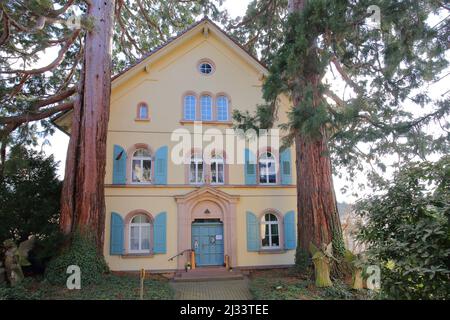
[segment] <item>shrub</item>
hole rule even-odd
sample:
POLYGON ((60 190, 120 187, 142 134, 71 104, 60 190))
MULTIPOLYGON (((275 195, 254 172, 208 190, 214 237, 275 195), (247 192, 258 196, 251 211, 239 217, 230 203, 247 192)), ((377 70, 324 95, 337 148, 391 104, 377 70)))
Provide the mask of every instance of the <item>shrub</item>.
POLYGON ((450 157, 445 157, 436 163, 425 162, 411 165, 402 169, 394 178, 391 184, 385 189, 383 194, 374 196, 359 202, 356 209, 358 214, 363 218, 364 223, 358 238, 366 243, 368 247, 368 255, 381 269, 381 284, 383 293, 386 297, 399 299, 445 299, 450 297, 450 230, 450 157))
POLYGON ((31 271, 34 273, 44 273, 46 267, 49 262, 55 255, 61 247, 64 242, 66 238, 62 233, 58 231, 51 234, 47 236, 42 236, 38 237, 33 248, 29 254, 29 259, 31 266, 27 267, 23 267, 24 271, 31 271))
POLYGON ((57 169, 58 163, 55 162, 52 156, 46 158, 43 153, 40 153, 33 150, 28 150, 22 146, 13 146, 10 151, 4 166, 4 178, 0 184, 0 244, 6 239, 11 238, 18 242, 26 240, 30 235, 43 236, 48 236, 58 232, 58 223, 60 203, 60 195, 62 183, 57 176, 57 169))
POLYGON ((29 278, 25 278, 25 279, 14 287, 10 287, 5 284, 3 285, 0 284, 0 300, 37 300, 42 298, 42 294, 40 290, 35 291, 31 291, 28 287, 32 284, 33 280, 29 278))
POLYGON ((99 284, 104 273, 108 272, 108 268, 103 256, 98 254, 94 237, 89 235, 89 233, 81 233, 77 231, 73 234, 71 244, 62 253, 62 254, 50 261, 45 272, 45 277, 50 283, 55 284, 65 285, 68 275, 66 272, 68 266, 73 265, 79 266, 81 271, 81 284, 99 284))

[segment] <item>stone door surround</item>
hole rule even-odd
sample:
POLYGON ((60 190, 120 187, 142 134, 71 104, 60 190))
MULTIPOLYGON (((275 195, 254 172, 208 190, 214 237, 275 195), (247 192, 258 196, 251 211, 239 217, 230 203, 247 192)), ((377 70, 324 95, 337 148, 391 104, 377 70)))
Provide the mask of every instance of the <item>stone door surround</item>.
MULTIPOLYGON (((224 254, 230 256, 231 268, 237 265, 236 261, 237 257, 236 222, 236 209, 239 196, 233 196, 209 186, 205 186, 201 188, 180 196, 175 196, 175 200, 178 208, 177 216, 178 238, 178 244, 177 253, 191 248, 191 228, 192 222, 196 219, 220 219, 224 226, 224 254)), ((177 257, 177 266, 178 270, 183 270, 186 262, 189 261, 189 256, 185 254, 177 257)))

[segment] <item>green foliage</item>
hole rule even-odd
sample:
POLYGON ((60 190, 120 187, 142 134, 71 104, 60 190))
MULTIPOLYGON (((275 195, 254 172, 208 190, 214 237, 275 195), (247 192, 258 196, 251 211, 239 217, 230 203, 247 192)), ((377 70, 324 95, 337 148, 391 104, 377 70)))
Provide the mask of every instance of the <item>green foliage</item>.
POLYGON ((226 29, 230 31, 232 36, 238 40, 247 50, 255 56, 259 56, 262 62, 269 65, 273 57, 283 41, 285 26, 287 15, 287 6, 288 0, 252 0, 248 6, 245 15, 229 21, 226 29))
MULTIPOLYGON (((449 149, 448 130, 449 125, 445 118, 450 114, 450 101, 447 97, 448 92, 433 98, 428 87, 444 79, 448 70, 448 16, 438 2, 413 0, 409 1, 374 1, 316 0, 306 1, 303 10, 291 13, 282 28, 283 38, 269 68, 270 73, 263 86, 263 95, 266 102, 255 115, 251 114, 248 121, 240 117, 239 125, 248 124, 255 128, 269 128, 277 118, 279 95, 285 94, 292 98, 294 105, 292 109, 287 110, 288 121, 279 125, 287 134, 284 143, 292 143, 294 135, 315 138, 326 135, 331 157, 337 173, 347 172, 350 180, 355 179, 358 172, 366 169, 374 171, 369 177, 375 185, 380 173, 386 170, 386 155, 398 154, 398 163, 406 162, 417 156, 422 158, 431 153, 447 153, 449 149), (369 28, 366 22, 367 8, 371 5, 377 5, 381 11, 381 25, 380 30, 369 28), (337 81, 346 86, 346 90, 333 92, 334 88, 323 79, 332 74, 337 81), (444 19, 437 24, 432 21, 440 14, 444 19), (433 134, 429 134, 429 128, 435 123, 433 134), (370 168, 366 168, 363 163, 371 163, 370 168)), ((248 18, 254 17, 269 0, 252 1, 248 18)), ((277 14, 268 12, 264 19, 278 18, 277 14)), ((273 38, 279 33, 278 29, 268 32, 273 38)), ((250 19, 249 25, 256 29, 258 24, 250 19)), ((279 2, 278 6, 285 6, 286 2, 279 2)))
POLYGON ((45 271, 45 277, 50 283, 55 284, 65 285, 68 275, 66 272, 68 266, 73 265, 79 266, 81 271, 81 281, 82 285, 97 284, 101 281, 103 275, 109 271, 108 267, 103 257, 97 251, 95 239, 93 235, 94 233, 76 231, 73 235, 69 246, 63 250, 63 252, 50 261, 45 271))
POLYGON ((57 221, 59 214, 61 183, 58 179, 56 173, 57 165, 54 161, 52 156, 46 158, 43 154, 32 150, 28 150, 20 146, 16 146, 11 149, 8 159, 5 164, 5 176, 2 183, 0 183, 0 222, 0 243, 6 239, 11 238, 17 241, 22 241, 27 239, 29 235, 35 234, 40 238, 44 238, 53 234, 58 230, 57 221))
POLYGON ((303 277, 292 270, 271 271, 255 272, 251 274, 250 281, 250 290, 254 299, 259 300, 320 300, 324 299, 331 300, 348 300, 373 299, 373 294, 366 290, 357 291, 352 289, 341 281, 336 281, 332 287, 320 288, 315 287, 314 282, 308 277, 303 277))
MULTIPOLYGON (((55 113, 48 112, 46 118, 40 121, 41 127, 37 123, 23 120, 6 125, 10 121, 19 119, 13 117, 38 114, 43 110, 48 110, 57 103, 64 102, 74 98, 73 94, 48 104, 41 105, 44 100, 78 85, 80 81, 85 35, 94 28, 93 18, 87 15, 87 1, 75 1, 68 5, 67 0, 18 0, 16 1, 0 1, 0 32, 1 36, 0 55, 0 118, 6 122, 0 121, 0 139, 2 143, 37 144, 38 139, 54 132, 54 127, 49 117, 55 113), (52 65, 48 62, 42 64, 42 57, 53 51, 62 53, 64 59, 52 65), (82 29, 73 31, 65 22, 74 15, 80 19, 82 29), (48 69, 25 74, 23 70, 33 70, 37 64, 48 69)), ((116 3, 114 33, 113 31, 112 73, 116 74, 145 56, 149 52, 160 46, 176 34, 182 31, 205 14, 217 21, 226 22, 227 14, 218 10, 223 0, 199 0, 185 1, 163 0, 125 0, 116 3)))
POLYGON ((39 290, 30 290, 30 286, 32 285, 33 280, 29 278, 25 278, 19 283, 13 287, 6 286, 6 284, 2 285, 0 283, 0 300, 38 300, 42 299, 42 292, 39 290))
MULTIPOLYGON (((47 300, 45 299, 54 300, 115 300, 135 300, 139 299, 140 279, 136 276, 119 276, 111 274, 107 274, 100 277, 97 284, 84 284, 80 290, 69 290, 63 285, 54 285, 45 280, 37 278, 27 278, 15 288, 11 288, 4 286, 0 286, 0 300, 47 300)), ((174 293, 167 280, 161 277, 154 277, 151 279, 145 279, 144 284, 144 300, 168 300, 173 298, 174 293)))
POLYGON ((357 212, 366 222, 362 227, 358 238, 367 244, 369 258, 381 267, 381 283, 383 292, 387 297, 406 299, 448 299, 450 295, 450 263, 449 259, 450 251, 450 157, 446 156, 436 163, 425 162, 408 165, 395 175, 391 183, 379 187, 379 193, 357 203, 357 212))
POLYGON ((298 245, 296 249, 295 262, 295 267, 298 272, 302 273, 306 273, 311 267, 312 266, 311 259, 308 253, 299 246, 298 245))
POLYGON ((29 255, 29 260, 32 265, 31 269, 37 273, 43 273, 49 261, 54 257, 66 240, 66 236, 62 234, 59 230, 58 230, 53 233, 48 235, 48 236, 37 239, 35 245, 29 255))

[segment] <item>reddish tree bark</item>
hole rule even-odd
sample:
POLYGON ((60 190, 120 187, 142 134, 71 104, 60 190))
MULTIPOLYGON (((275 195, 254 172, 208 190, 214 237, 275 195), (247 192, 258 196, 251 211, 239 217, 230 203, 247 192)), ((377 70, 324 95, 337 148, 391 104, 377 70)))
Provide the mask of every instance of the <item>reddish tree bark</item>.
POLYGON ((95 27, 87 33, 85 41, 84 70, 78 99, 75 103, 74 108, 70 142, 67 155, 65 177, 62 193, 60 227, 64 233, 69 233, 79 228, 82 232, 95 232, 99 253, 102 253, 105 215, 104 183, 106 154, 106 143, 109 114, 111 83, 111 59, 114 5, 115 1, 92 0, 88 10, 88 16, 93 18, 95 27))
POLYGON ((309 245, 311 242, 318 246, 332 242, 334 236, 341 236, 341 227, 337 207, 332 178, 332 171, 330 158, 327 154, 327 142, 325 137, 318 139, 312 140, 299 134, 295 138, 296 151, 297 185, 298 234, 298 242, 301 249, 307 252, 309 251, 309 245))
MULTIPOLYGON (((334 240, 342 234, 332 177, 332 168, 327 146, 327 136, 324 128, 321 128, 319 137, 308 137, 299 132, 295 135, 296 157, 297 187, 298 237, 298 245, 304 252, 309 252, 309 245, 312 241, 319 249, 322 244, 328 244, 334 240)), ((315 69, 316 59, 312 50, 308 60, 302 62, 307 65, 306 78, 302 74, 297 81, 304 88, 310 86, 313 91, 313 107, 317 107, 323 98, 319 91, 321 75, 315 69)), ((289 8, 290 12, 302 11, 307 0, 289 0, 289 8)), ((301 90, 291 93, 295 107, 302 101, 301 90)), ((312 39, 310 45, 312 49, 315 45, 316 39, 312 39)))

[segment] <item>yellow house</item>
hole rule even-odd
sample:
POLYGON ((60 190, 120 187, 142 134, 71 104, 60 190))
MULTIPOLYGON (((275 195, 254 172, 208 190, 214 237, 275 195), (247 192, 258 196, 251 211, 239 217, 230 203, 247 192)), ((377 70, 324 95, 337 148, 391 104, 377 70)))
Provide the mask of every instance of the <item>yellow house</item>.
MULTIPOLYGON (((204 266, 222 266, 226 261, 231 267, 244 269, 293 265, 296 243, 296 220, 295 155, 290 149, 279 151, 278 141, 271 145, 260 138, 244 139, 233 131, 232 110, 253 112, 263 102, 261 86, 268 69, 207 18, 204 18, 121 73, 113 77, 107 143, 107 158, 105 182, 106 219, 104 255, 111 271, 134 271, 142 268, 154 272, 181 271, 194 256, 197 268, 204 266)), ((70 112, 57 118, 56 123, 68 133, 70 130, 70 112)), ((279 123, 286 121, 285 116, 289 103, 288 99, 280 98, 279 123)))

